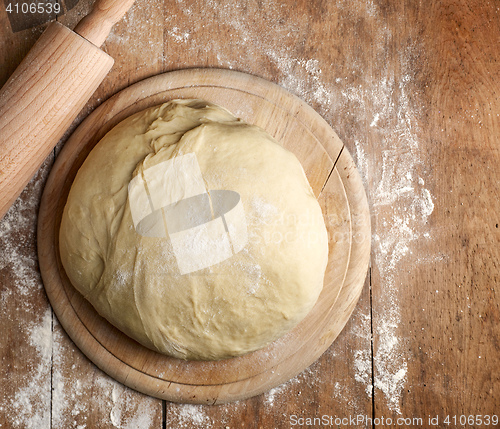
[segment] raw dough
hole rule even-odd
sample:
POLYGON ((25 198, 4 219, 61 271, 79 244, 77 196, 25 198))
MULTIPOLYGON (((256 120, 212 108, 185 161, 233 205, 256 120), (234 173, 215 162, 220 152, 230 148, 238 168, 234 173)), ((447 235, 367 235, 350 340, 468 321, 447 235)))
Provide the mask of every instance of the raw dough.
POLYGON ((328 254, 327 234, 320 207, 315 198, 299 161, 263 130, 239 120, 223 108, 200 100, 175 100, 131 116, 112 129, 91 152, 78 173, 72 186, 63 215, 60 232, 60 252, 63 265, 72 283, 104 318, 144 346, 171 356, 186 359, 220 359, 241 355, 261 348, 282 336, 298 324, 313 307, 322 289, 328 254), (198 204, 209 202, 211 218, 202 220, 198 204), (165 207, 158 207, 155 194, 164 196, 165 207), (193 253, 209 259, 188 262, 193 253), (216 208, 216 195, 223 196, 222 208, 216 208), (193 207, 186 203, 194 200, 196 194, 198 201, 193 207))

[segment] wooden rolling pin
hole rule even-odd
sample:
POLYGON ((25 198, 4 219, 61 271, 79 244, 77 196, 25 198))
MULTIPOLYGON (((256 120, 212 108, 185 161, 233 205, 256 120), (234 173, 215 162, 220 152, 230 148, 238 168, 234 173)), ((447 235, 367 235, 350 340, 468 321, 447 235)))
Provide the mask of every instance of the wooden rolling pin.
POLYGON ((97 0, 90 14, 81 20, 73 32, 56 21, 51 23, 0 91, 0 219, 1 219, 46 158, 110 70, 114 61, 111 57, 99 49, 116 22, 121 19, 132 5, 135 0, 97 0))

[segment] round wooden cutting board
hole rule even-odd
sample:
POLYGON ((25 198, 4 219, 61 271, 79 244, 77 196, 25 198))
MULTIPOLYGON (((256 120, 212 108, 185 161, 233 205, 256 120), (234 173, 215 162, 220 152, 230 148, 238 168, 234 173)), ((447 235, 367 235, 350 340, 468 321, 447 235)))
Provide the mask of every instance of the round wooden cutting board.
POLYGON ((49 177, 41 202, 38 229, 38 248, 40 268, 48 297, 61 324, 78 347, 103 371, 129 387, 158 398, 179 402, 212 404, 244 399, 264 392, 292 378, 313 363, 331 344, 340 332, 350 316, 358 299, 366 277, 370 250, 370 220, 367 201, 361 180, 352 159, 338 137, 325 121, 309 106, 277 85, 256 77, 233 71, 213 69, 191 69, 162 74, 130 86, 105 102, 88 117, 71 136, 58 157, 49 177), (186 361, 167 357, 146 348, 124 335, 96 313, 91 306, 71 285, 60 262, 58 240, 60 220, 69 190, 77 171, 92 148, 117 123, 134 113, 175 98, 200 98, 223 106, 242 119, 263 128, 298 157, 322 208, 329 236, 329 260, 322 293, 314 308, 294 330, 264 349, 236 358, 219 361, 186 361))

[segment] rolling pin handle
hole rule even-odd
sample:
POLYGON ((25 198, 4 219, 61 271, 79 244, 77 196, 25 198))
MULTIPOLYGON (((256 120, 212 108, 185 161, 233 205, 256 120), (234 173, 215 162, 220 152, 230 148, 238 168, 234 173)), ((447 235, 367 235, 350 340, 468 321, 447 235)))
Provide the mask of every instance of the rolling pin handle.
POLYGON ((75 28, 74 31, 98 47, 102 45, 108 36, 114 24, 118 22, 127 12, 135 1, 133 0, 97 0, 94 4, 91 13, 82 19, 75 28))

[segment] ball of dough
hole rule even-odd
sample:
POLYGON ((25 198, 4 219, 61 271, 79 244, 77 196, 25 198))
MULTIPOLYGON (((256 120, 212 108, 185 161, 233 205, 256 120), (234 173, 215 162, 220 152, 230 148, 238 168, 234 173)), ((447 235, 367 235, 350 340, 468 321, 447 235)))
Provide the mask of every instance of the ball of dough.
POLYGON ((298 159, 260 128, 243 122, 221 107, 201 100, 174 100, 129 117, 109 131, 87 157, 74 180, 63 214, 60 231, 60 251, 62 263, 71 282, 101 315, 127 335, 149 348, 176 358, 214 360, 237 356, 262 348, 294 328, 313 307, 322 289, 328 254, 327 234, 321 210, 298 159))

